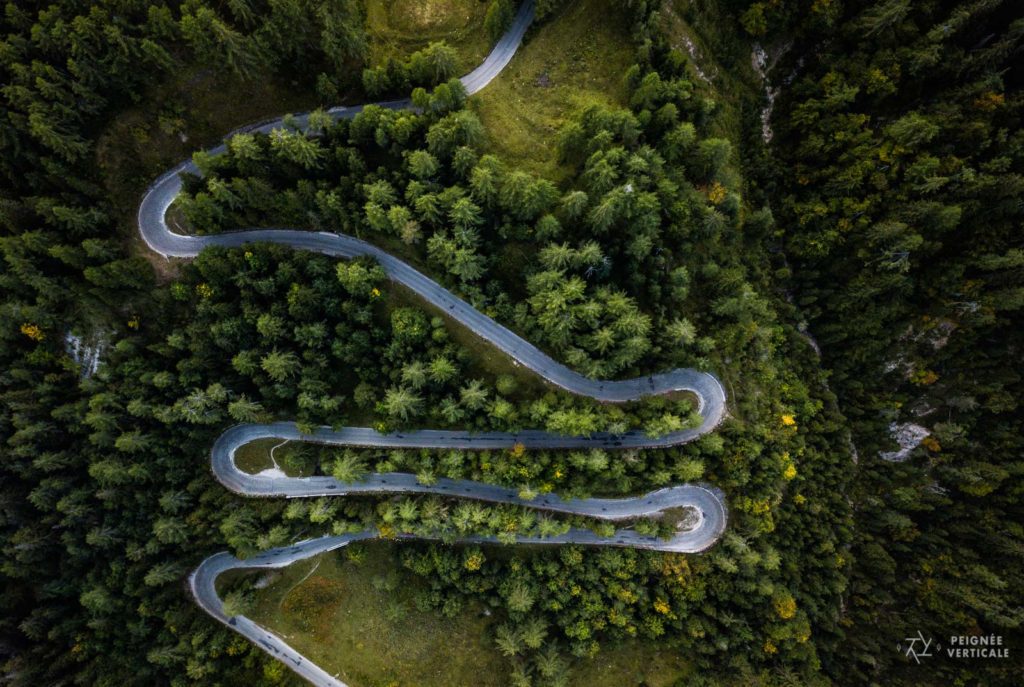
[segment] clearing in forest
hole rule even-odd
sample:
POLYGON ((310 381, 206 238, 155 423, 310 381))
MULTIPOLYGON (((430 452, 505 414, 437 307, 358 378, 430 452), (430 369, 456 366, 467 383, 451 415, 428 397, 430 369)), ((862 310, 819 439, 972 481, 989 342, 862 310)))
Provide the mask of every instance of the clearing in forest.
POLYGON ((590 104, 626 105, 627 91, 624 76, 634 58, 628 9, 616 0, 570 0, 529 38, 502 73, 480 93, 471 98, 470 103, 487 129, 487 147, 513 167, 538 173, 558 181, 565 172, 558 165, 556 142, 558 130, 577 111, 590 104))
MULTIPOLYGON (((254 621, 276 633, 324 669, 354 687, 395 684, 423 687, 447 687, 454 684, 493 687, 506 684, 508 661, 495 646, 492 637, 501 619, 479 606, 465 606, 448 618, 435 610, 420 612, 416 607, 417 586, 399 585, 402 545, 377 541, 350 549, 327 554, 290 566, 265 578, 270 582, 256 592, 255 609, 247 614, 254 621)), ((691 672, 688 665, 677 653, 665 648, 657 650, 640 641, 630 641, 602 648, 595 658, 574 660, 568 684, 572 687, 618 687, 635 684, 668 687, 691 672)), ((488 555, 508 555, 504 551, 487 550, 488 555)))
POLYGON ((484 27, 484 20, 489 3, 478 0, 366 0, 366 31, 369 47, 367 65, 378 66, 390 58, 402 60, 433 42, 443 41, 458 52, 457 70, 458 74, 467 73, 484 60, 493 43, 484 27))

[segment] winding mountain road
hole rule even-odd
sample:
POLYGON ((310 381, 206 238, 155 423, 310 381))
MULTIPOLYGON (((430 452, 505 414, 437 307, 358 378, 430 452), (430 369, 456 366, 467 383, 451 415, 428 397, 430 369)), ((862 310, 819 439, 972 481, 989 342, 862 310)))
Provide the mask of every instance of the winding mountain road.
MULTIPOLYGON (((715 429, 725 415, 725 393, 717 377, 693 369, 681 369, 624 381, 593 380, 569 369, 404 262, 360 239, 340 234, 283 229, 254 229, 209 236, 188 236, 174 233, 166 223, 166 212, 181 190, 180 173, 200 173, 190 160, 163 174, 144 194, 137 216, 139 233, 150 249, 166 257, 192 258, 209 246, 236 247, 255 242, 275 243, 343 258, 370 256, 378 262, 391 280, 403 285, 544 379, 574 394, 616 403, 677 391, 696 394, 701 425, 654 439, 636 431, 616 435, 601 433, 579 438, 535 430, 477 433, 454 430, 419 430, 384 435, 366 427, 320 428, 311 434, 301 433, 294 423, 234 426, 222 434, 211 449, 211 464, 215 477, 228 489, 246 496, 302 498, 359 494, 424 493, 519 505, 553 512, 582 515, 612 523, 659 515, 670 509, 689 508, 695 515, 688 527, 666 540, 622 528, 609 538, 584 529, 571 529, 557 537, 518 537, 517 544, 613 546, 693 553, 710 548, 724 532, 728 519, 722 492, 710 486, 693 484, 674 486, 634 498, 566 500, 549 493, 528 501, 509 488, 464 480, 441 479, 429 486, 420 484, 412 474, 375 473, 356 483, 344 483, 330 477, 295 478, 249 474, 239 469, 234 460, 236 449, 254 441, 271 438, 341 446, 447 448, 486 450, 507 449, 519 443, 529 449, 601 448, 611 450, 668 447, 685 443, 715 429)), ((196 602, 212 616, 243 635, 316 686, 347 687, 296 651, 280 638, 244 616, 227 616, 216 588, 216 579, 228 570, 277 569, 360 540, 378 538, 376 530, 318 538, 266 551, 243 561, 224 551, 204 560, 188 579, 196 602)), ((511 61, 533 17, 533 0, 523 2, 510 28, 479 67, 461 79, 470 95, 484 88, 511 61)), ((269 132, 284 125, 281 119, 258 123, 235 132, 269 132)), ((334 119, 353 118, 364 106, 331 108, 334 119)), ((491 536, 458 537, 458 543, 499 543, 491 536)), ((377 104, 394 110, 412 107, 408 99, 377 104)), ((294 121, 305 128, 309 116, 300 114, 294 121)), ((422 536, 399 535, 402 539, 430 539, 422 536)), ((224 153, 226 143, 207 152, 224 153)))

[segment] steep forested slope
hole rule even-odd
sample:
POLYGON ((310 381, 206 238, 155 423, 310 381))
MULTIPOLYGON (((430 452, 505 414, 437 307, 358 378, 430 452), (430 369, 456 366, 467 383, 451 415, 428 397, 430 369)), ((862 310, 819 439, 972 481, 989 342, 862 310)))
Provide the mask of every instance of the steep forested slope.
MULTIPOLYGON (((936 635, 996 633, 1019 639, 1023 585, 1021 476, 1021 347, 1024 264, 1020 231, 1024 217, 1024 146, 1021 60, 1024 49, 1024 13, 1015 2, 916 2, 889 0, 869 3, 752 3, 741 17, 746 30, 763 40, 794 40, 792 49, 774 76, 785 86, 775 116, 777 164, 767 169, 780 226, 777 237, 791 259, 796 298, 821 344, 861 456, 856 493, 858 528, 846 655, 834 657, 832 671, 850 680, 878 679, 901 658, 888 645, 919 630, 936 635), (904 463, 886 462, 878 453, 892 450, 891 423, 914 423, 931 433, 904 463)), ((1021 659, 1003 663, 945 666, 966 676, 1011 675, 1021 659)), ((937 674, 909 669, 908 683, 937 674)))

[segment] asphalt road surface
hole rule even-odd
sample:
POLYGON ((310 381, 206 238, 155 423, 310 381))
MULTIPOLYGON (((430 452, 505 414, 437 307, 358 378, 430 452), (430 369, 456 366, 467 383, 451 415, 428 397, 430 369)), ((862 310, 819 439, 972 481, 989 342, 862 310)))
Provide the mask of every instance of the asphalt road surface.
MULTIPOLYGON (((725 392, 715 376, 692 369, 678 369, 642 378, 617 381, 590 379, 566 367, 410 266, 365 241, 341 234, 283 229, 254 229, 209 236, 188 236, 174 233, 166 224, 166 212, 181 190, 180 173, 199 173, 190 160, 163 174, 146 192, 138 211, 139 233, 150 248, 165 257, 192 258, 208 246, 236 247, 255 242, 269 242, 344 258, 370 256, 380 264, 390 279, 408 288, 544 379, 570 392, 605 402, 622 402, 675 391, 694 393, 702 420, 700 426, 653 439, 636 430, 619 435, 600 433, 584 437, 565 436, 542 431, 472 433, 453 430, 420 430, 382 434, 368 428, 319 429, 311 434, 302 434, 293 423, 234 426, 219 437, 212 450, 211 465, 217 479, 232 491, 249 496, 298 498, 373 493, 426 493, 526 506, 540 510, 581 515, 612 522, 657 515, 668 509, 689 508, 694 514, 686 529, 665 540, 622 529, 607 538, 588 530, 574 529, 555 537, 519 537, 517 544, 613 546, 694 553, 710 548, 724 532, 728 518, 722 493, 711 486, 693 484, 674 486, 634 498, 566 500, 548 493, 526 501, 513 489, 465 480, 440 479, 430 486, 419 484, 414 475, 373 473, 358 483, 342 483, 330 477, 295 478, 247 474, 236 467, 233 456, 239 447, 258 439, 271 438, 344 446, 504 449, 520 444, 532 449, 601 448, 611 450, 666 447, 685 443, 715 429, 725 415, 725 392)), ((267 551, 241 562, 226 551, 207 558, 190 576, 190 587, 197 602, 209 614, 246 637, 313 684, 328 687, 346 687, 343 683, 304 657, 277 636, 243 616, 227 616, 215 586, 217 577, 228 570, 280 568, 356 541, 379 537, 376 531, 318 538, 267 551)), ((533 0, 522 3, 512 25, 479 67, 461 79, 470 95, 484 88, 511 61, 533 17, 533 0)), ((281 119, 255 124, 233 132, 268 132, 284 126, 281 119)), ((354 117, 363 106, 333 108, 328 112, 337 119, 354 117)), ((498 543, 494 537, 474 536, 459 538, 458 543, 498 543)), ((378 103, 393 110, 412 107, 408 99, 378 103)), ((295 117, 299 127, 307 125, 308 115, 295 117)), ((223 143, 208 152, 218 154, 226 151, 223 143)))

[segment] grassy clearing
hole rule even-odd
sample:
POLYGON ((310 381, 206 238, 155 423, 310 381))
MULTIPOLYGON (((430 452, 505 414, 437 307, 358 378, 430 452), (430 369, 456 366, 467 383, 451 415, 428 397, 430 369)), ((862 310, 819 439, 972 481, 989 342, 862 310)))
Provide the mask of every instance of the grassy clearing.
POLYGON ((624 105, 627 97, 624 75, 634 58, 627 8, 618 0, 571 0, 523 46, 500 76, 479 94, 470 99, 470 105, 480 117, 488 132, 487 147, 510 164, 560 181, 567 173, 558 164, 555 146, 556 135, 561 126, 573 113, 590 104, 624 105))
POLYGON ((482 0, 366 0, 366 30, 370 45, 368 64, 376 66, 384 63, 388 58, 403 59, 432 42, 444 41, 457 50, 459 74, 467 72, 483 61, 493 44, 483 26, 489 3, 482 0))
POLYGON ((257 592, 257 606, 251 618, 276 632, 312 660, 353 687, 383 687, 387 685, 427 687, 447 687, 451 685, 502 686, 507 664, 488 639, 491 618, 483 616, 479 608, 465 609, 454 619, 446 619, 438 613, 417 611, 413 603, 414 588, 401 582, 394 572, 400 568, 397 544, 375 543, 365 547, 366 558, 358 565, 342 554, 328 554, 288 567, 277 580, 257 592), (315 566, 315 571, 298 584, 315 566))
MULTIPOLYGON (((256 592, 256 606, 250 617, 280 635, 317 664, 354 687, 443 687, 453 686, 496 687, 505 685, 509 666, 490 640, 496 618, 483 615, 481 607, 466 607, 452 619, 435 612, 419 612, 412 603, 416 588, 394 572, 402 567, 398 558, 399 544, 376 542, 361 547, 366 557, 357 565, 342 552, 328 554, 290 566, 278 575, 263 576, 270 584, 256 592)), ((604 648, 595 659, 574 661, 569 684, 575 687, 668 687, 689 673, 684 659, 668 650, 655 649, 638 640, 604 648)), ((512 549, 497 549, 496 554, 512 549)))
POLYGON ((573 664, 569 684, 575 687, 671 687, 691 673, 691 668, 680 655, 668 649, 658 649, 642 641, 636 640, 604 648, 594 659, 581 660, 573 664))
POLYGON ((277 439, 262 439, 247 444, 237 449, 235 455, 235 463, 244 473, 257 474, 262 471, 276 467, 290 477, 304 477, 312 475, 311 464, 309 459, 312 449, 307 445, 292 442, 284 443, 277 439), (273 457, 270 456, 273 448, 273 457))
POLYGON ((694 507, 684 506, 685 507, 670 508, 663 511, 659 519, 661 522, 669 524, 677 531, 690 531, 696 526, 699 515, 694 507))
POLYGON ((239 469, 250 474, 256 474, 263 470, 273 468, 273 463, 270 457, 270 448, 281 442, 271 439, 266 440, 260 440, 246 444, 238 448, 235 453, 235 462, 239 469))

